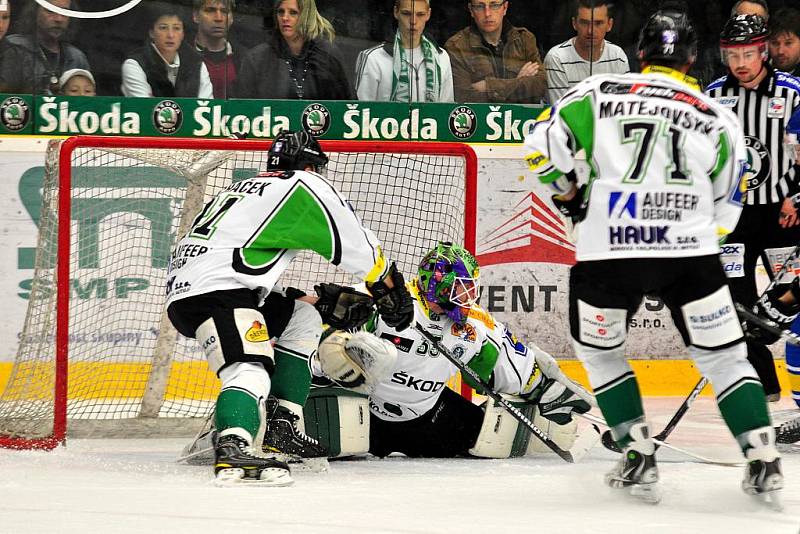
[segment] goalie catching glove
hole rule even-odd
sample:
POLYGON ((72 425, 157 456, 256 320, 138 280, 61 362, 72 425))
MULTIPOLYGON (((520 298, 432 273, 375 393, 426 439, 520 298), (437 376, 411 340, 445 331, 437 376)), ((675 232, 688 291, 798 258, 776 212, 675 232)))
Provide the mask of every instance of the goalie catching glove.
POLYGON ((323 283, 313 287, 319 297, 315 305, 322 318, 323 322, 339 330, 351 330, 359 328, 367 322, 374 312, 372 296, 359 292, 353 288, 330 283, 323 283))
POLYGON ((413 298, 406 287, 403 275, 396 269, 396 264, 392 263, 384 279, 367 285, 369 290, 372 295, 379 314, 387 325, 400 331, 404 330, 410 326, 414 317, 414 309, 413 298), (391 280, 392 288, 385 283, 387 279, 391 280))
MULTIPOLYGON (((796 277, 790 285, 789 290, 795 303, 789 304, 779 299, 787 293, 786 285, 773 288, 760 297, 753 307, 753 311, 760 317, 772 321, 782 330, 788 330, 800 312, 800 284, 796 277)), ((767 345, 774 343, 780 339, 779 335, 750 322, 745 322, 745 332, 747 337, 767 345)))
POLYGON ((580 386, 574 383, 561 373, 557 363, 550 355, 538 349, 535 353, 536 362, 531 375, 519 396, 536 405, 541 416, 559 425, 564 425, 572 421, 572 411, 581 414, 591 410, 591 405, 581 397, 590 395, 584 391, 582 396, 577 390, 580 386))
POLYGON ((375 385, 386 379, 396 363, 397 353, 394 345, 367 332, 361 331, 354 334, 338 331, 325 338, 319 346, 317 353, 319 367, 323 374, 341 386, 361 393, 370 394, 374 389, 375 385))

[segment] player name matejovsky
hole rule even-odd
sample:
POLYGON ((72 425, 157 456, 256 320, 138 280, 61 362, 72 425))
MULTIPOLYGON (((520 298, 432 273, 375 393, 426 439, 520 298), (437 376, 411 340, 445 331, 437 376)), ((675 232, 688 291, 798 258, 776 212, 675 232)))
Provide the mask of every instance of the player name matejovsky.
POLYGON ((617 102, 609 101, 600 103, 599 119, 630 115, 640 116, 644 115, 659 116, 668 120, 675 126, 709 135, 717 128, 714 123, 703 119, 691 112, 641 101, 617 102))

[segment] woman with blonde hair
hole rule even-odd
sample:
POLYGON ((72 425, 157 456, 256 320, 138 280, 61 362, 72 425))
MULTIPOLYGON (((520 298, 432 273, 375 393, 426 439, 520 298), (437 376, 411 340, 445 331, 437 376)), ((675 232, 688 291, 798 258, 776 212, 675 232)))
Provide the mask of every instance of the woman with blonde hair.
POLYGON ((276 30, 266 42, 253 48, 244 59, 241 72, 237 79, 236 97, 242 98, 337 100, 354 98, 354 92, 348 81, 342 64, 333 46, 335 32, 329 21, 320 15, 314 0, 277 0, 273 14, 276 30))

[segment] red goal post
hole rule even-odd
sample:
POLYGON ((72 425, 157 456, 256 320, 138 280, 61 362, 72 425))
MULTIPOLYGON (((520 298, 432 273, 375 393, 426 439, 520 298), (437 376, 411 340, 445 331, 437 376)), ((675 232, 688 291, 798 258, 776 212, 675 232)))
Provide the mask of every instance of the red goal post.
MULTIPOLYGON (((88 435, 105 435, 107 428, 131 428, 139 435, 157 427, 157 435, 164 435, 163 426, 152 421, 184 427, 186 418, 201 420, 213 406, 205 397, 214 387, 197 367, 198 349, 177 336, 163 313, 164 251, 184 231, 196 212, 219 189, 263 167, 270 140, 250 140, 80 136, 52 142, 48 150, 34 283, 18 352, 10 377, 0 397, 0 447, 52 449, 65 440, 67 428, 86 427, 88 435), (203 382, 204 393, 188 389, 187 382, 203 382), (55 322, 55 336, 49 335, 55 322)), ((413 275, 419 258, 438 239, 450 239, 475 252, 477 205, 477 159, 471 147, 460 143, 321 141, 322 147, 331 158, 327 173, 385 245, 388 255, 408 277, 413 275)), ((350 282, 349 278, 310 256, 300 256, 286 274, 291 284, 306 289, 320 280, 350 282)))

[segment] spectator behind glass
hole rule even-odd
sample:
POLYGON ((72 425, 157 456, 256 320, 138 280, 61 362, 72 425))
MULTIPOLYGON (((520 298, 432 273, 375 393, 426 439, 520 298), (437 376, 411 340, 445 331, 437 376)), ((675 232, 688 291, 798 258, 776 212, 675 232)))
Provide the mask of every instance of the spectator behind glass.
POLYGON ((765 0, 738 0, 734 5, 731 11, 731 16, 738 15, 759 15, 765 22, 769 22, 769 11, 767 3, 765 0))
POLYGON ((59 81, 60 94, 66 96, 96 96, 95 81, 93 75, 89 71, 81 69, 72 69, 63 73, 59 81))
POLYGON ((11 14, 11 4, 7 2, 3 4, 0 2, 0 65, 2 65, 7 50, 10 46, 6 38, 4 38, 10 26, 11 14))
POLYGON ((793 8, 785 8, 777 11, 769 26, 770 36, 768 42, 769 55, 774 68, 796 76, 800 75, 800 11, 793 8))
POLYGON ((542 99, 546 92, 546 80, 535 37, 528 29, 514 27, 504 19, 510 3, 503 0, 468 0, 467 5, 474 23, 453 35, 444 45, 452 62, 455 95, 458 102, 492 102, 531 103, 542 99))
POLYGON ((354 93, 341 62, 337 56, 332 45, 335 34, 331 23, 319 14, 314 0, 278 0, 272 13, 277 30, 268 37, 267 41, 251 49, 245 57, 237 81, 236 97, 241 98, 338 100, 354 98, 354 93))
MULTIPOLYGON (((71 19, 48 9, 33 1, 29 1, 22 10, 20 20, 24 33, 7 36, 8 47, 5 51, 0 72, 0 85, 8 92, 22 92, 49 95, 57 94, 59 90, 59 78, 65 71, 76 68, 90 70, 89 62, 85 54, 75 46, 65 42, 71 19)), ((53 6, 69 9, 77 6, 70 0, 49 0, 53 6)))
POLYGON ((149 28, 149 39, 143 47, 131 53, 122 65, 122 84, 121 88, 123 95, 131 97, 186 97, 213 98, 213 90, 208 71, 199 54, 184 44, 184 24, 177 13, 168 11, 157 16, 149 28))
POLYGON ((395 0, 394 15, 398 25, 394 40, 360 52, 358 57, 356 71, 356 90, 359 100, 409 102, 453 102, 453 78, 448 54, 422 33, 431 15, 429 0, 395 0))
POLYGON ((576 32, 576 36, 550 49, 545 58, 544 64, 547 76, 549 102, 554 103, 570 89, 584 79, 594 74, 630 73, 627 57, 622 48, 605 40, 605 36, 613 28, 613 19, 609 12, 609 2, 601 0, 576 0, 572 26, 576 32))
POLYGON ((195 49, 202 57, 209 74, 213 88, 214 98, 224 99, 232 96, 237 74, 240 70, 242 59, 248 50, 238 45, 234 46, 228 39, 229 30, 233 21, 235 5, 235 0, 194 0, 193 9, 193 19, 197 26, 197 33, 195 37, 195 49))

